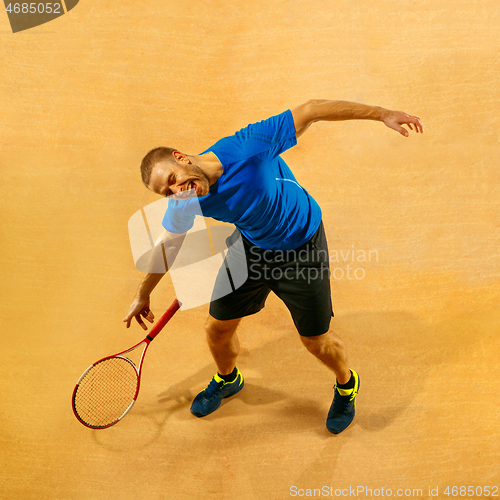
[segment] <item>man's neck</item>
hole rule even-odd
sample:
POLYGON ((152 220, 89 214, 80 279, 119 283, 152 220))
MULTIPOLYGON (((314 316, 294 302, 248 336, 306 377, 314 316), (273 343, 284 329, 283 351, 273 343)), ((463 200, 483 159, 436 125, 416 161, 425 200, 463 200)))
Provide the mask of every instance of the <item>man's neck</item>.
POLYGON ((197 165, 205 174, 209 180, 210 186, 216 183, 219 178, 223 172, 223 167, 221 163, 215 154, 209 151, 208 153, 200 155, 194 155, 190 157, 193 164, 197 165))

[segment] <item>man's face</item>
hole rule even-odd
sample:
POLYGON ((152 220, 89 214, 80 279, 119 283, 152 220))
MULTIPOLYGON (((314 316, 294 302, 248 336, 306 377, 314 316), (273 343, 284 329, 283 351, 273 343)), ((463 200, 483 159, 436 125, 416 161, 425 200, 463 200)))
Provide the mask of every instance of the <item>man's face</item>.
POLYGON ((152 171, 148 188, 152 191, 162 196, 172 196, 176 199, 181 199, 190 198, 196 196, 205 196, 209 191, 210 186, 208 178, 200 168, 191 163, 175 163, 164 161, 156 164, 152 171))

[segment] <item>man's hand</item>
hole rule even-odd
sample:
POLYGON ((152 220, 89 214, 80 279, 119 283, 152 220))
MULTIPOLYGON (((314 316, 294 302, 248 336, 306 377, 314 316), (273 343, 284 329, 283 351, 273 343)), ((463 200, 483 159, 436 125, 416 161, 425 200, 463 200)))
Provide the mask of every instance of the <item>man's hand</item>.
POLYGON ((382 120, 384 124, 388 127, 397 131, 402 135, 408 138, 409 132, 401 125, 406 125, 412 130, 414 130, 418 133, 423 133, 423 125, 419 117, 408 115, 407 113, 396 111, 385 110, 382 116, 382 120))
POLYGON ((140 297, 142 296, 137 295, 130 307, 129 312, 123 321, 127 323, 126 326, 128 329, 132 320, 135 317, 140 326, 145 330, 147 330, 147 327, 141 318, 143 317, 151 323, 153 323, 154 319, 154 315, 150 308, 150 300, 149 296, 145 298, 140 297))

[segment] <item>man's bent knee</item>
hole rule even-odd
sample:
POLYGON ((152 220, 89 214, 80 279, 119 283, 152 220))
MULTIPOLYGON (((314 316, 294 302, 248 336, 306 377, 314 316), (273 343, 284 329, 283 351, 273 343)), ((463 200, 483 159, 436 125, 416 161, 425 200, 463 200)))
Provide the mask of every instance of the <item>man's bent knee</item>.
POLYGON ((227 320, 225 321, 216 319, 211 316, 209 316, 205 324, 205 330, 208 336, 212 338, 217 337, 231 336, 233 335, 240 320, 241 319, 227 320))
POLYGON ((303 344, 308 350, 308 351, 317 356, 322 354, 327 351, 331 350, 331 348, 338 348, 344 345, 343 344, 342 340, 336 335, 331 332, 326 333, 321 335, 308 337, 302 336, 300 337, 303 344))

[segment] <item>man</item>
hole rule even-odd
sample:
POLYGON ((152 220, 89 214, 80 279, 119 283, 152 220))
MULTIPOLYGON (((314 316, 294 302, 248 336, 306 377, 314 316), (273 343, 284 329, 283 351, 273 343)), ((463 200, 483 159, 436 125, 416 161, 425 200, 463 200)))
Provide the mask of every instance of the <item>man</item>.
MULTIPOLYGON (((243 388, 243 378, 235 364, 240 349, 236 329, 242 317, 256 313, 264 306, 267 295, 272 291, 282 299, 288 308, 305 347, 335 373, 334 398, 327 417, 327 430, 336 434, 344 430, 354 419, 356 397, 359 387, 359 375, 349 368, 344 343, 329 327, 333 313, 330 294, 327 244, 321 219, 321 210, 315 201, 297 182, 280 154, 297 143, 297 139, 315 122, 357 119, 378 120, 407 138, 408 132, 404 125, 423 134, 423 127, 419 118, 401 112, 345 101, 310 100, 302 105, 245 128, 233 135, 220 140, 205 152, 198 155, 187 155, 171 148, 157 148, 146 155, 141 166, 142 180, 148 188, 161 196, 196 197, 203 215, 234 224, 242 238, 249 272, 244 284, 229 294, 212 300, 208 319, 205 326, 208 344, 218 370, 207 388, 200 392, 192 403, 191 412, 200 418, 218 409, 223 398, 233 395, 243 388)), ((166 231, 153 250, 152 261, 160 259, 162 243, 170 266, 183 240, 183 236, 193 223, 194 215, 189 209, 190 204, 170 201, 163 223, 166 231)), ((125 321, 128 328, 134 316, 143 328, 148 329, 142 319, 153 322, 153 314, 149 308, 150 294, 165 273, 152 271, 143 278, 125 321)), ((214 289, 218 289, 222 268, 214 289)), ((230 249, 226 260, 232 258, 230 249)))

